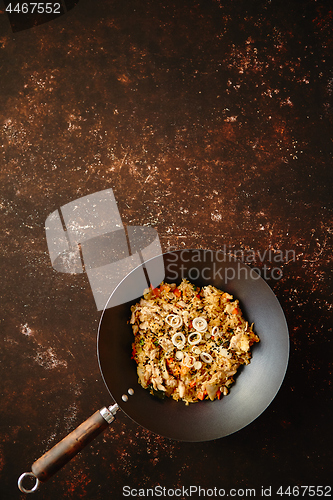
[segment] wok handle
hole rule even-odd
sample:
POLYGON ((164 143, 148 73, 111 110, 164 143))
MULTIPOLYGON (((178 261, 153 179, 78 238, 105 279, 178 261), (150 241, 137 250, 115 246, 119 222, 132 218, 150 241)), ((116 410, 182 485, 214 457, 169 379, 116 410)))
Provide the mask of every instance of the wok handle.
POLYGON ((118 409, 118 405, 115 405, 108 408, 105 407, 95 413, 41 457, 34 462, 31 468, 32 473, 24 473, 19 479, 18 485, 20 490, 27 494, 38 489, 39 482, 44 482, 57 472, 98 435, 105 430, 114 419, 114 415, 118 409), (30 490, 26 490, 23 486, 22 481, 26 475, 36 477, 36 485, 30 490))

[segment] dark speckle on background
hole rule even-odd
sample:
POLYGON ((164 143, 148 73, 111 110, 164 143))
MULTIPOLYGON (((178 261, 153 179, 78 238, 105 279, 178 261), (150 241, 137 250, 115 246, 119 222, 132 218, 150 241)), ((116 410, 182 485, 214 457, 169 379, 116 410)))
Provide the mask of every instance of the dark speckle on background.
POLYGON ((40 489, 39 499, 88 499, 122 498, 122 488, 190 487, 237 489, 269 487, 330 484, 328 465, 332 459, 331 433, 332 409, 332 274, 332 170, 333 12, 329 2, 312 0, 284 2, 276 0, 246 1, 119 1, 97 2, 83 0, 58 19, 15 33, 0 4, 0 110, 1 316, 1 369, 0 498, 26 498, 17 489, 16 480, 39 456, 98 409, 112 403, 100 375, 95 349, 99 317, 86 274, 60 274, 51 267, 43 224, 50 213, 69 202, 107 188, 113 189, 124 225, 152 226, 157 230, 163 249, 178 248, 222 249, 261 271, 282 305, 289 327, 291 350, 287 375, 277 396, 267 410, 247 428, 223 439, 199 444, 170 441, 140 427, 119 411, 111 428, 40 489))

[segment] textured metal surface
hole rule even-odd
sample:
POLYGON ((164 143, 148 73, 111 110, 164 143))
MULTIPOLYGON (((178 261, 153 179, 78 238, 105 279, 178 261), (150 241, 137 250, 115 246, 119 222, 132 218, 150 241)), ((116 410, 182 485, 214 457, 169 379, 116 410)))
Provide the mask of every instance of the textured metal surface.
POLYGON ((163 247, 227 249, 266 272, 266 279, 284 309, 289 328, 291 345, 290 360, 283 385, 269 408, 251 425, 224 439, 199 444, 171 441, 146 431, 118 411, 116 431, 113 426, 38 492, 40 500, 121 498, 123 485, 141 487, 189 485, 232 488, 288 485, 329 483, 328 466, 332 458, 331 435, 332 409, 331 293, 332 217, 332 9, 325 0, 288 1, 191 1, 82 1, 59 19, 14 34, 0 3, 0 107, 1 313, 0 498, 24 498, 17 489, 17 478, 44 452, 100 407, 111 402, 101 379, 96 354, 96 335, 100 317, 86 275, 61 274, 51 267, 43 225, 50 213, 78 198, 112 187, 124 225, 156 227, 163 247), (271 273, 277 267, 283 271, 279 279, 273 279, 271 273), (281 250, 282 262, 273 261, 281 250))

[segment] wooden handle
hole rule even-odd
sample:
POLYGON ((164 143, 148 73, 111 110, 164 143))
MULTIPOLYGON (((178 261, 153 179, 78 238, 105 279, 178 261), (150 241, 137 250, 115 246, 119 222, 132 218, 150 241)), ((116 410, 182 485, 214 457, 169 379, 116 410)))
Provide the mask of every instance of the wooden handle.
POLYGON ((47 452, 33 463, 31 470, 41 483, 46 481, 67 463, 80 451, 109 425, 107 421, 103 417, 99 411, 97 411, 84 422, 47 452))

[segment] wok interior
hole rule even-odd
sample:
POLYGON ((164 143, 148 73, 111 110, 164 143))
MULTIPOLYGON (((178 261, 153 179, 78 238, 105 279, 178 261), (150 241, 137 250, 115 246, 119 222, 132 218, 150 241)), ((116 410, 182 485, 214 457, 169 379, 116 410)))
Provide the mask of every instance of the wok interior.
MULTIPOLYGON (((98 354, 102 376, 111 395, 126 414, 139 424, 153 432, 169 438, 185 441, 203 441, 215 439, 228 435, 239 430, 250 423, 262 413, 274 398, 283 380, 288 362, 289 348, 288 330, 283 312, 277 299, 267 284, 247 266, 228 257, 223 261, 220 254, 215 253, 207 254, 205 250, 184 250, 164 254, 165 282, 175 282, 179 284, 184 277, 199 287, 211 284, 234 295, 239 300, 244 316, 249 323, 254 323, 254 329, 260 338, 260 343, 252 347, 252 359, 249 365, 244 366, 231 387, 230 394, 219 400, 194 403, 187 406, 182 402, 177 402, 168 397, 162 400, 152 396, 138 384, 135 361, 131 359, 133 337, 132 328, 129 322, 131 314, 130 307, 142 296, 143 290, 139 292, 137 298, 126 303, 105 309, 101 319, 98 338, 98 354), (124 394, 128 395, 127 403, 121 400, 124 394), (129 396, 128 388, 134 389, 134 395, 129 396)), ((142 273, 142 266, 138 267, 120 283, 114 294, 122 297, 133 293, 133 285, 142 273)), ((149 268, 154 268, 154 259, 151 260, 149 268)))

